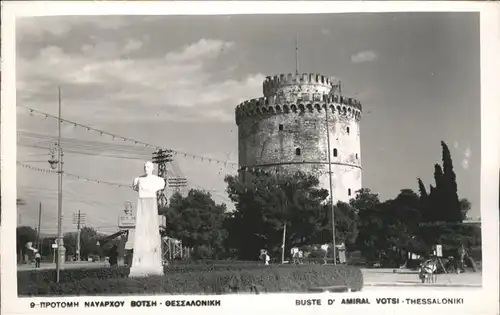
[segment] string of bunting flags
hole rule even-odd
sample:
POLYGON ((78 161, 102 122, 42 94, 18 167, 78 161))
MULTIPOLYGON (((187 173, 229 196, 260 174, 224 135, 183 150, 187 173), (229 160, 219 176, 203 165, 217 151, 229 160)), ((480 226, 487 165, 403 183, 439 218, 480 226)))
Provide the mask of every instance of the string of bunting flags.
MULTIPOLYGON (((98 184, 102 184, 124 188, 129 188, 133 187, 131 185, 127 185, 116 183, 99 180, 87 178, 82 176, 71 174, 64 172, 63 171, 63 176, 65 176, 69 178, 73 178, 84 181, 96 183, 98 184)), ((42 168, 40 168, 29 165, 23 163, 17 162, 17 164, 24 168, 40 172, 47 173, 51 173, 58 174, 58 172, 54 170, 50 170, 42 168)))
MULTIPOLYGON (((98 184, 104 184, 110 186, 114 186, 129 189, 133 187, 131 185, 127 185, 116 183, 99 180, 87 178, 82 176, 67 173, 63 171, 63 175, 70 178, 74 178, 83 181, 90 182, 98 184)), ((18 165, 24 168, 44 173, 49 173, 58 174, 58 172, 54 170, 45 169, 36 167, 19 162, 17 162, 18 165)), ((203 187, 193 183, 192 181, 188 181, 190 185, 211 193, 212 194, 226 200, 231 200, 225 196, 218 193, 219 191, 215 189, 207 189, 203 187)))
MULTIPOLYGON (((97 133, 103 136, 105 135, 111 137, 112 140, 120 140, 156 150, 164 149, 164 148, 151 144, 118 135, 95 128, 89 126, 65 119, 61 118, 60 121, 67 124, 77 128, 80 128, 97 133)), ((178 150, 167 149, 177 156, 190 157, 194 160, 206 161, 210 163, 224 164, 225 167, 237 167, 238 163, 234 162, 211 158, 197 155, 185 152, 177 151, 178 150)), ((24 106, 18 105, 18 107, 22 108, 29 111, 30 115, 34 115, 34 114, 42 116, 46 119, 50 118, 53 119, 58 120, 60 119, 56 116, 46 113, 24 106)))

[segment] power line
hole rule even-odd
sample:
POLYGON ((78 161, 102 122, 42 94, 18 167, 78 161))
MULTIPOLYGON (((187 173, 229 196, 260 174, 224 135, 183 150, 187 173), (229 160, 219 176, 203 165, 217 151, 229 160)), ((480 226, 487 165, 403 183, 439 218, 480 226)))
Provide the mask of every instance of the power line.
MULTIPOLYGON (((114 186, 124 188, 131 188, 131 185, 127 185, 116 183, 99 180, 89 178, 77 175, 71 174, 65 172, 63 175, 71 178, 75 178, 79 180, 84 181, 91 182, 99 184, 104 184, 110 186, 114 186)), ((57 172, 52 170, 35 167, 19 162, 16 163, 24 168, 44 173, 50 173, 57 174, 57 172)), ((191 181, 189 181, 190 185, 196 187, 200 189, 208 192, 215 196, 227 201, 231 201, 232 202, 229 198, 219 194, 217 190, 208 190, 200 186, 195 184, 191 181)), ((74 199, 74 201, 78 201, 83 202, 88 204, 86 201, 74 199)))
MULTIPOLYGON (((151 157, 145 154, 142 156, 132 156, 116 155, 110 154, 96 153, 96 151, 88 152, 80 151, 78 150, 66 149, 65 152, 66 155, 71 154, 91 156, 102 158, 101 157, 107 158, 133 160, 142 161, 146 160, 151 157)), ((167 175, 174 177, 178 177, 178 176, 182 177, 182 173, 174 160, 170 164, 172 167, 172 171, 167 168, 167 175)), ((19 146, 27 147, 36 149, 45 150, 48 148, 44 147, 34 146, 19 144, 19 146)), ((21 160, 20 162, 26 163, 29 162, 34 162, 32 161, 21 160)), ((37 162, 47 162, 46 160, 34 161, 37 162)))
MULTIPOLYGON (((129 188, 133 187, 131 185, 127 185, 116 183, 99 180, 87 178, 82 176, 71 174, 64 172, 63 175, 64 176, 81 180, 83 181, 84 180, 88 182, 94 182, 92 183, 102 184, 124 188, 129 188)), ((17 164, 24 168, 40 172, 58 174, 58 172, 53 170, 46 169, 35 167, 19 162, 17 162, 17 164)))
MULTIPOLYGON (((132 143, 135 145, 140 145, 144 147, 150 148, 154 150, 164 149, 164 148, 154 145, 122 136, 118 135, 98 129, 93 127, 68 120, 57 117, 31 108, 20 105, 18 107, 28 110, 32 114, 36 114, 49 118, 59 120, 64 123, 80 128, 98 133, 102 136, 106 135, 112 138, 113 141, 117 139, 132 143)), ((194 159, 198 159, 201 161, 216 162, 217 164, 221 163, 227 166, 228 165, 235 167, 237 167, 237 163, 218 159, 201 156, 185 152, 182 152, 177 150, 169 149, 176 155, 182 155, 185 157, 190 157, 194 159)))
MULTIPOLYGON (((96 151, 88 152, 77 150, 69 149, 65 149, 65 154, 67 153, 71 153, 85 155, 102 157, 117 158, 122 159, 139 160, 143 160, 150 156, 151 155, 144 154, 140 156, 126 156, 122 155, 104 154, 102 152, 98 153, 94 152, 96 151)), ((23 144, 21 143, 18 145, 25 147, 33 148, 36 149, 45 150, 48 148, 34 145, 23 144)))

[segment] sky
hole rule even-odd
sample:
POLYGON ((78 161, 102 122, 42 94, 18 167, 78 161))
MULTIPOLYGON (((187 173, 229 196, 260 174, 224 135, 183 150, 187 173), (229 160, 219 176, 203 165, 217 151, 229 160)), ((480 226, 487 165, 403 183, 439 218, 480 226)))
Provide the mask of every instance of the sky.
POLYGON ((39 170, 49 170, 49 144, 57 140, 57 120, 34 112, 30 113, 27 108, 55 116, 58 112, 58 87, 61 87, 62 118, 81 125, 62 124, 64 167, 63 232, 76 231, 71 217, 79 210, 86 215, 85 224, 105 233, 117 232, 117 217, 123 213, 125 201, 136 202, 136 193, 129 188, 110 185, 101 182, 129 185, 136 176, 141 175, 143 162, 148 160, 153 149, 121 137, 177 151, 171 170, 172 176, 188 178, 189 187, 210 191, 216 201, 232 207, 225 191, 224 176, 237 173, 237 129, 233 111, 241 101, 262 96, 262 82, 267 75, 295 72, 295 38, 299 35, 299 72, 324 74, 342 80, 342 94, 360 99, 363 106, 361 126, 361 152, 363 172, 363 186, 379 194, 381 200, 394 198, 404 187, 418 191, 417 176, 428 186, 433 183, 433 165, 441 160, 441 139, 449 145, 454 163, 460 197, 469 199, 472 204, 471 217, 480 216, 480 62, 478 13, 404 13, 216 16, 150 16, 50 17, 25 18, 17 20, 17 90, 18 166, 18 196, 26 200, 26 205, 19 207, 18 224, 36 226, 40 202, 42 207, 41 233, 50 234, 57 232, 57 175, 39 170), (80 127, 86 126, 118 136, 114 137, 80 127))

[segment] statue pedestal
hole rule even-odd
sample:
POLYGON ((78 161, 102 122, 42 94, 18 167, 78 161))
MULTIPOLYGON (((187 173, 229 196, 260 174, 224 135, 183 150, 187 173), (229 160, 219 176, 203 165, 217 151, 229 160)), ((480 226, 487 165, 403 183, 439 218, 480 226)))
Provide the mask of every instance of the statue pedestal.
POLYGON ((128 230, 124 237, 120 240, 119 251, 119 256, 118 265, 126 265, 131 266, 132 260, 131 253, 132 253, 134 238, 134 231, 136 223, 136 217, 129 213, 124 216, 120 216, 118 222, 119 220, 119 228, 123 230, 128 230))
POLYGON ((66 248, 62 245, 60 245, 57 249, 57 257, 59 266, 63 267, 65 263, 66 253, 66 248))

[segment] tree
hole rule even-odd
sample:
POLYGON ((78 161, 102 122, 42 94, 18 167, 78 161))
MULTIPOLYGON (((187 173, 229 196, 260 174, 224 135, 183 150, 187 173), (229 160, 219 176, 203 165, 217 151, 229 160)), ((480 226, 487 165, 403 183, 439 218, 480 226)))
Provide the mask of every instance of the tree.
POLYGON ((394 208, 397 219, 407 226, 412 233, 416 232, 419 224, 422 220, 423 215, 419 196, 411 189, 402 189, 398 195, 393 201, 394 208))
POLYGON ((379 256, 382 247, 381 242, 382 242, 381 231, 384 223, 383 222, 380 207, 381 203, 377 194, 371 192, 371 190, 367 188, 363 188, 358 191, 356 197, 350 200, 350 205, 355 209, 358 216, 358 230, 359 230, 356 242, 357 247, 365 258, 369 260, 377 260, 379 256))
POLYGON ((54 250, 51 245, 56 243, 56 237, 46 237, 41 239, 40 254, 45 257, 49 257, 53 255, 54 251, 54 250))
POLYGON ((388 259, 390 264, 394 265, 403 261, 404 255, 406 251, 416 252, 420 251, 422 247, 421 241, 417 234, 420 220, 422 216, 421 209, 421 202, 419 196, 410 189, 402 189, 398 196, 394 199, 388 200, 382 203, 379 199, 377 194, 372 193, 369 189, 361 189, 356 198, 351 200, 351 206, 356 207, 359 212, 359 232, 356 243, 363 256, 370 261, 380 261, 388 259))
POLYGON ((80 245, 81 249, 80 254, 81 258, 85 260, 88 259, 89 256, 98 254, 99 252, 99 246, 97 246, 97 234, 96 230, 90 227, 83 227, 80 232, 80 240, 81 244, 80 245))
POLYGON ((461 198, 459 202, 460 204, 461 216, 462 221, 467 219, 467 216, 468 212, 471 208, 471 202, 466 198, 461 198))
POLYGON ((37 236, 37 235, 36 231, 32 228, 28 226, 19 226, 16 230, 16 247, 17 253, 21 255, 21 257, 28 252, 28 250, 25 245, 29 242, 35 243, 37 236))
MULTIPOLYGON (((85 260, 92 255, 99 254, 99 246, 97 246, 97 234, 96 230, 90 227, 83 227, 80 232, 80 255, 81 259, 85 260)), ((77 232, 72 232, 68 233, 65 233, 63 239, 64 245, 66 249, 66 255, 69 257, 75 257, 77 250, 77 232)))
POLYGON ((77 243, 77 237, 76 232, 74 232, 64 233, 63 240, 66 251, 65 253, 67 257, 75 257, 76 253, 77 243))
POLYGON ((227 224, 233 250, 240 259, 254 260, 258 257, 260 249, 267 249, 273 257, 281 256, 281 247, 284 227, 286 223, 286 232, 285 236, 286 252, 292 247, 310 244, 320 244, 332 239, 330 235, 327 239, 322 239, 328 226, 324 226, 328 215, 324 205, 328 195, 327 191, 318 187, 319 183, 318 178, 299 172, 292 174, 272 174, 256 170, 248 170, 244 176, 226 176, 227 190, 230 199, 235 203, 236 208, 234 214, 228 218, 227 224))
POLYGON ((427 214, 428 221, 446 221, 448 213, 447 201, 444 188, 445 186, 444 174, 440 165, 435 163, 434 179, 436 184, 435 188, 431 188, 431 190, 429 198, 431 202, 431 206, 427 214))
POLYGON ((417 178, 418 182, 420 197, 421 198, 427 198, 428 196, 425 186, 421 179, 422 178, 417 178))
POLYGON ((453 170, 453 165, 450 151, 446 143, 441 141, 443 166, 436 164, 434 166, 434 174, 435 186, 431 185, 429 194, 426 193, 425 187, 421 180, 418 179, 423 215, 423 220, 427 222, 434 222, 438 221, 447 222, 463 222, 463 217, 462 210, 458 196, 457 189, 456 176, 453 170))
POLYGON ((443 192, 444 199, 446 202, 446 212, 447 216, 445 221, 452 222, 463 222, 461 207, 458 195, 458 188, 456 180, 456 175, 453 169, 453 164, 450 151, 448 147, 444 141, 441 141, 442 150, 443 168, 444 175, 443 192))
POLYGON ((418 234, 423 215, 419 196, 412 189, 402 189, 395 199, 384 202, 386 209, 384 222, 387 222, 385 233, 386 233, 388 242, 386 246, 395 249, 396 252, 401 253, 409 252, 418 253, 424 252, 426 248, 418 234))
POLYGON ((195 256, 202 258, 216 258, 224 253, 223 243, 227 233, 222 226, 225 218, 226 204, 216 204, 212 198, 210 193, 199 190, 191 189, 186 197, 178 193, 174 194, 171 198, 169 207, 165 208, 163 213, 166 217, 166 221, 169 236, 183 241, 183 245, 195 248, 195 256))
MULTIPOLYGON (((336 244, 345 243, 347 251, 355 245, 358 234, 358 215, 355 208, 353 208, 350 204, 342 202, 338 202, 334 208, 335 222, 335 234, 336 244)), ((323 229, 322 240, 332 239, 332 231, 331 208, 331 204, 330 202, 324 206, 323 212, 329 214, 325 216, 328 220, 327 222, 323 222, 322 226, 327 227, 323 229)))

